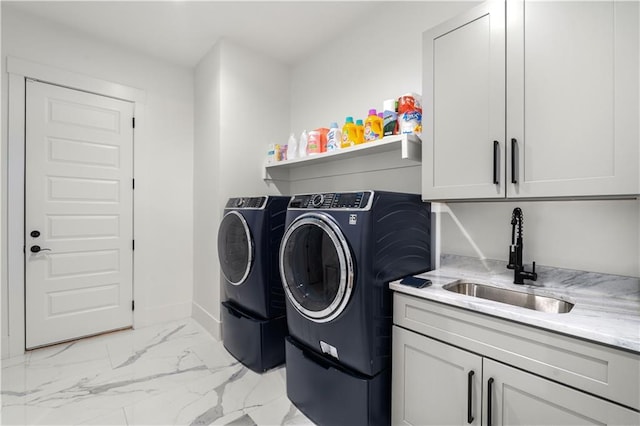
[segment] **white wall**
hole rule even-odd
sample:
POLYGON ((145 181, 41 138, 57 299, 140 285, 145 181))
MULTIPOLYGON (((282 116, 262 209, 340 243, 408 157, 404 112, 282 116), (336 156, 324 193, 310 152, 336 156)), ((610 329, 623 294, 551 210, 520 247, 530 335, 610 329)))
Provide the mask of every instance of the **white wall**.
POLYGON ((524 261, 529 265, 533 260, 539 265, 544 265, 630 276, 640 276, 640 249, 639 245, 640 219, 640 200, 595 201, 556 201, 449 203, 442 214, 442 241, 441 252, 508 261, 508 247, 511 241, 511 213, 514 207, 522 207, 524 220, 524 261))
MULTIPOLYGON (((346 116, 365 119, 370 107, 381 111, 383 100, 397 97, 409 92, 421 93, 422 79, 422 32, 427 29, 471 7, 475 2, 399 2, 392 7, 380 6, 362 18, 359 24, 348 29, 333 42, 310 54, 308 59, 293 68, 291 86, 291 127, 298 137, 304 129, 309 130, 320 127, 328 127, 333 120, 342 126, 346 116)), ((417 193, 421 191, 420 166, 400 170, 393 170, 370 173, 356 173, 307 181, 294 181, 291 185, 291 192, 296 193, 320 190, 352 190, 370 188, 393 190, 417 193)), ((354 160, 354 167, 359 168, 358 160, 354 160)))
POLYGON ((328 127, 331 121, 336 121, 342 125, 346 116, 365 119, 370 108, 381 110, 383 100, 397 97, 408 92, 421 92, 422 80, 422 32, 431 27, 472 7, 477 2, 398 2, 393 6, 379 6, 369 14, 362 17, 358 24, 347 30, 331 43, 310 54, 307 60, 292 69, 291 114, 292 127, 297 132, 318 127, 328 127))
POLYGON ((220 337, 219 294, 219 271, 217 257, 217 227, 221 219, 220 196, 221 177, 220 170, 220 45, 216 44, 200 61, 195 70, 194 97, 195 118, 194 123, 194 275, 193 316, 200 323, 214 336, 220 337))
POLYGON ((244 195, 278 194, 277 189, 262 181, 262 170, 267 152, 267 145, 271 143, 286 143, 289 134, 290 100, 290 72, 289 67, 271 58, 244 48, 229 41, 223 41, 221 45, 220 98, 220 127, 221 142, 220 147, 221 175, 224 179, 220 194, 221 200, 225 201, 230 197, 244 195))
POLYGON ((194 203, 195 207, 194 234, 194 317, 216 337, 220 337, 220 324, 221 278, 218 264, 217 245, 217 230, 226 202, 230 197, 278 194, 278 189, 262 180, 262 170, 268 143, 283 143, 287 141, 289 124, 289 68, 283 64, 224 39, 211 49, 195 69, 195 96, 194 203))
MULTIPOLYGON (((421 92, 421 48, 423 31, 471 7, 473 3, 451 2, 417 2, 398 4, 398 8, 386 9, 362 18, 362 24, 347 31, 334 42, 315 52, 292 70, 291 115, 292 129, 297 132, 327 125, 333 120, 343 124, 346 114, 362 119, 370 107, 380 108, 382 101, 411 91, 421 92), (379 51, 375 56, 371 45, 378 42, 379 51)), ((459 203, 446 205, 442 217, 441 252, 506 260, 510 234, 509 222, 512 209, 516 206, 523 208, 525 221, 525 260, 544 265, 633 276, 640 276, 640 209, 638 200, 626 201, 563 201, 459 203)), ((420 193, 420 166, 361 174, 348 174, 291 182, 291 193, 372 188, 420 193)), ((368 159, 348 160, 355 168, 368 159)), ((327 166, 339 172, 339 167, 327 166)))
MULTIPOLYGON (((5 66, 7 56, 13 56, 65 70, 141 89, 147 93, 144 114, 135 133, 134 166, 136 181, 134 223, 136 246, 134 258, 134 292, 136 299, 135 326, 190 316, 193 285, 193 70, 156 60, 20 12, 2 3, 2 59, 5 66)), ((3 123, 6 124, 7 85, 4 79, 2 87, 3 123)), ((5 200, 6 183, 3 183, 2 218, 6 219, 7 207, 5 200)), ((2 152, 6 153, 7 135, 2 133, 2 152)), ((3 297, 3 336, 7 300, 3 297)), ((6 274, 2 274, 3 296, 7 286, 6 274)), ((3 156, 3 171, 10 159, 3 156)), ((7 253, 3 249, 3 262, 7 253)))

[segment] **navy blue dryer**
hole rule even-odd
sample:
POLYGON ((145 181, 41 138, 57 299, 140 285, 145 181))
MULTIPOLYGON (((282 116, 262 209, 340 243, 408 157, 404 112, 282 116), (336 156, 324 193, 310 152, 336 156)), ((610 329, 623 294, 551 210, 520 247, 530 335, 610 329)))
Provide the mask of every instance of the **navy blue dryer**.
POLYGON ((422 202, 420 195, 375 191, 352 192, 299 195, 292 197, 287 213, 286 228, 280 250, 280 270, 286 294, 287 320, 290 335, 286 344, 287 368, 287 393, 290 400, 313 421, 320 424, 388 424, 390 420, 390 376, 392 299, 388 284, 392 280, 431 269, 430 204, 422 202))
POLYGON ((286 324, 284 294, 278 268, 278 250, 284 231, 287 204, 291 197, 273 196, 231 198, 227 203, 218 233, 218 253, 221 270, 224 277, 224 289, 226 300, 222 302, 222 332, 224 345, 230 353, 245 365, 255 371, 261 372, 278 365, 284 362, 284 338, 286 334, 286 324))

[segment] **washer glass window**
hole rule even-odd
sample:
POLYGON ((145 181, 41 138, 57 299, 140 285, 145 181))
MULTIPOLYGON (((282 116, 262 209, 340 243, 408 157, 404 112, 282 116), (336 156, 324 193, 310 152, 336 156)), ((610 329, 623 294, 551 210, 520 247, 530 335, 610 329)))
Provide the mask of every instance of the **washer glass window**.
POLYGON ((353 272, 351 255, 347 244, 337 226, 328 219, 320 219, 315 215, 300 218, 290 226, 285 235, 281 249, 281 272, 285 289, 289 298, 298 311, 307 317, 320 322, 329 321, 341 313, 349 299, 353 283, 353 272))
POLYGON ((218 254, 222 272, 226 279, 232 284, 241 284, 248 277, 253 261, 253 246, 250 231, 246 221, 239 212, 231 211, 225 215, 219 227, 218 240, 218 254))

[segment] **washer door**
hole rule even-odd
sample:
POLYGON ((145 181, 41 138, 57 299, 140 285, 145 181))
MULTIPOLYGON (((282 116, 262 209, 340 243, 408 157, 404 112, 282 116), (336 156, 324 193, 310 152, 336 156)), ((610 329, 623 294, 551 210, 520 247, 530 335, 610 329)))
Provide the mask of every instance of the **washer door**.
POLYGON ((235 211, 229 211, 223 218, 220 225, 218 235, 218 255, 222 273, 229 283, 236 285, 240 285, 245 281, 249 274, 253 263, 254 255, 254 245, 250 230, 244 217, 239 213, 235 211))
POLYGON ((284 235, 280 249, 280 270, 282 280, 287 296, 293 305, 302 315, 315 322, 327 322, 337 317, 345 308, 351 296, 354 280, 353 261, 350 249, 342 232, 333 219, 323 213, 308 213, 301 216, 290 225, 284 235))

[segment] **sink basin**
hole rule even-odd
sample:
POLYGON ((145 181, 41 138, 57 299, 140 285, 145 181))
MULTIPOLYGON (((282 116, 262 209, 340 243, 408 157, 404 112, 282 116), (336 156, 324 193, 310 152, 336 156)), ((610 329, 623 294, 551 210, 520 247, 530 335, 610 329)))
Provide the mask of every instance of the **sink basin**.
POLYGON ((446 290, 456 293, 465 295, 499 302, 534 310, 549 313, 569 313, 575 304, 551 297, 531 294, 477 283, 462 281, 457 281, 442 287, 446 290))

